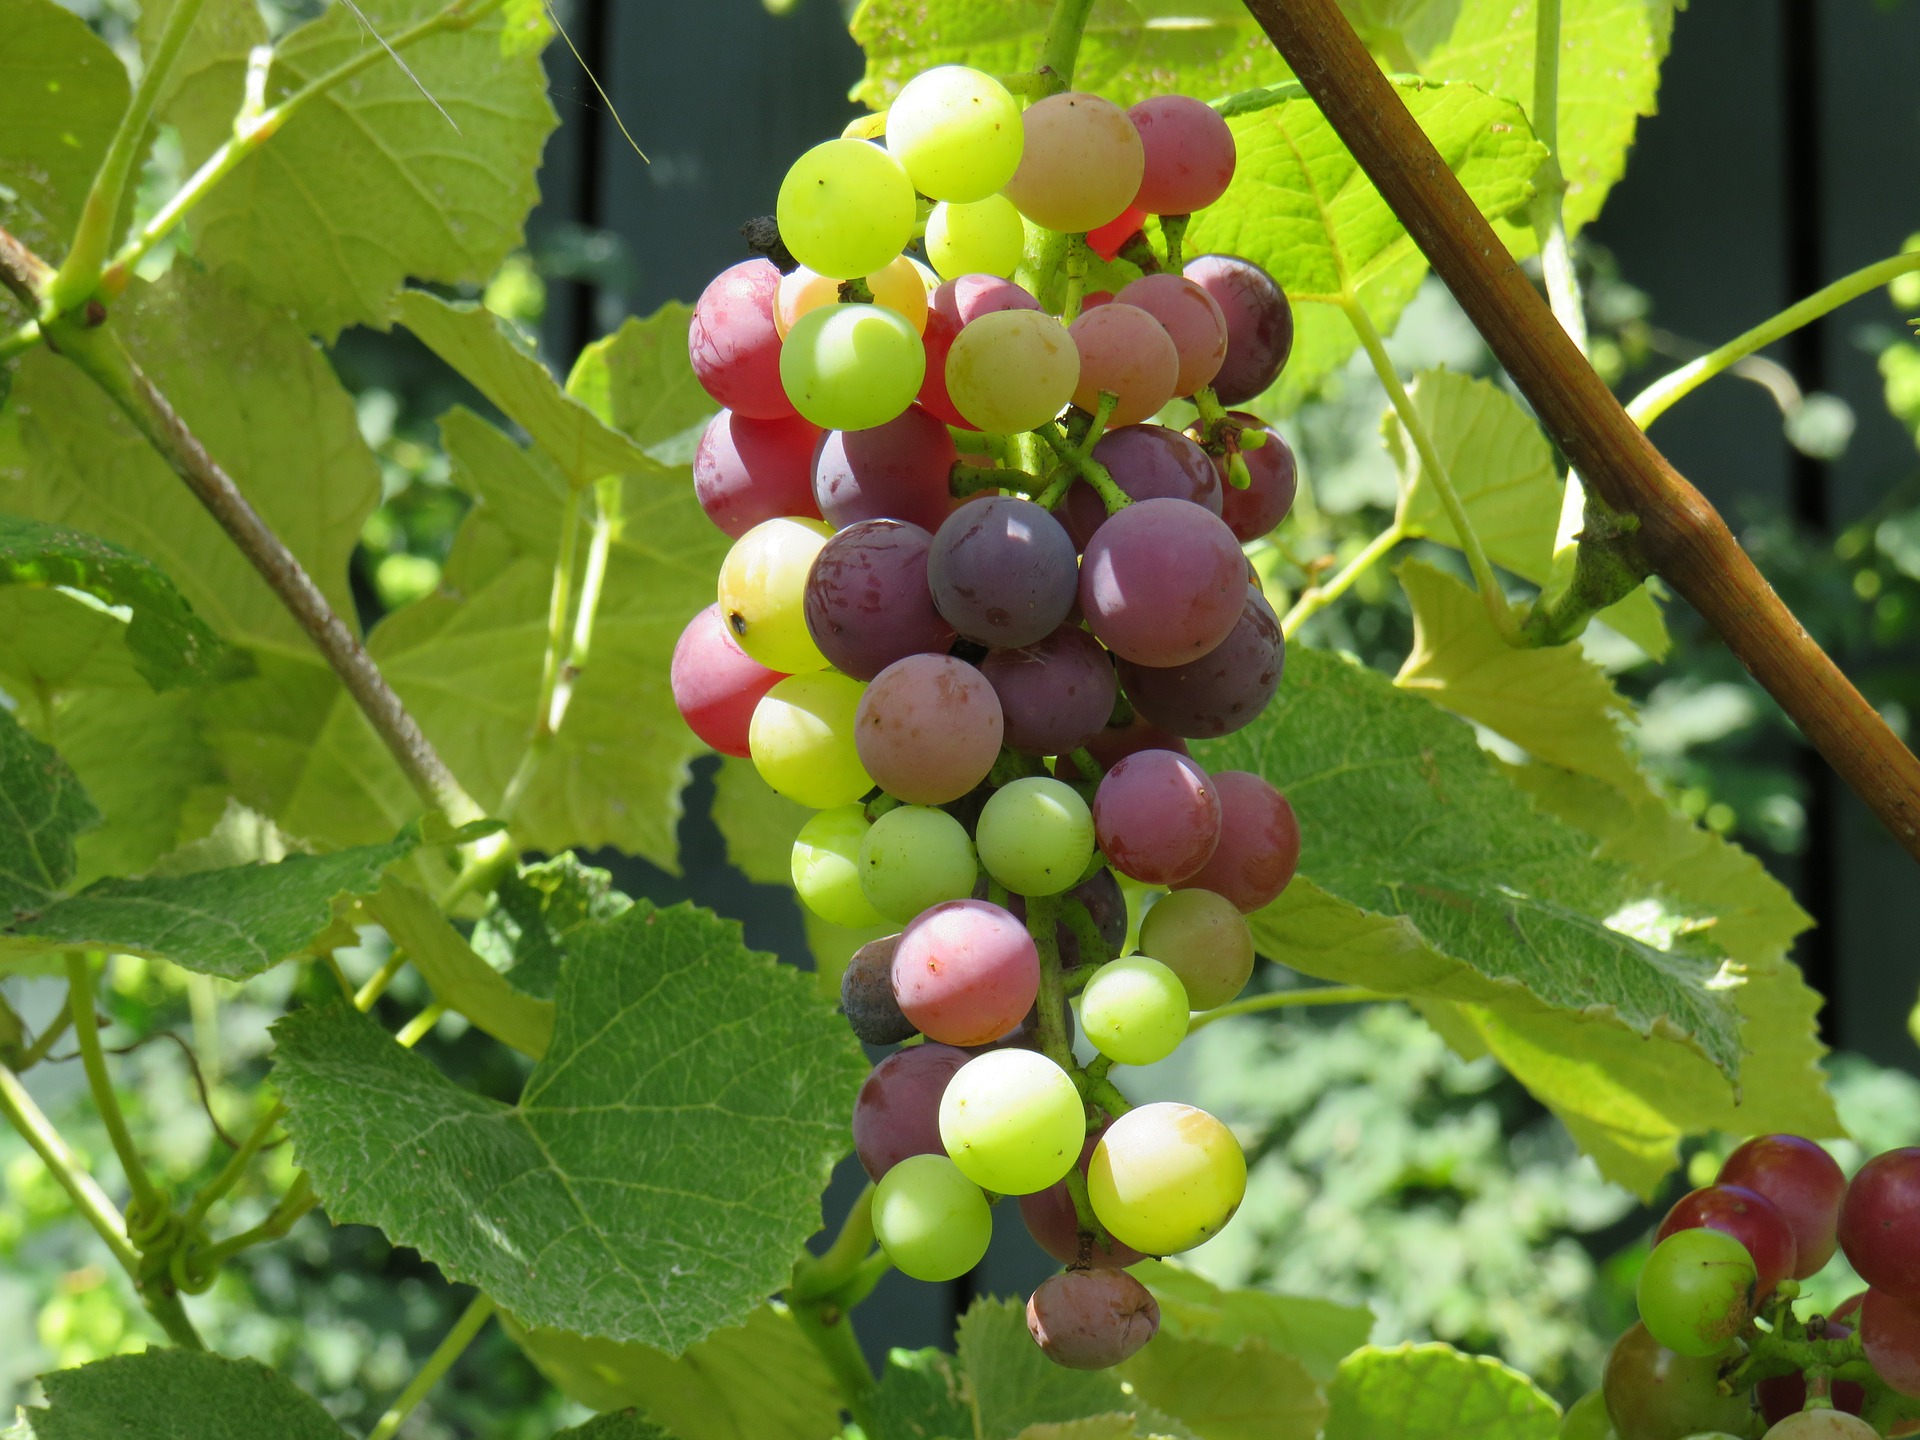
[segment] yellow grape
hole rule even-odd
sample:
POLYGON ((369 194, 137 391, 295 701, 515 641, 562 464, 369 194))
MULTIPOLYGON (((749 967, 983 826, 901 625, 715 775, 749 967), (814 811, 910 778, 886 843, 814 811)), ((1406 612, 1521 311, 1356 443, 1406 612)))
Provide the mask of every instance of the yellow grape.
POLYGON ((1224 1124, 1200 1108, 1172 1102, 1160 1102, 1138 1107, 1117 1118, 1096 1147, 1088 1168, 1089 1194, 1096 1216, 1116 1240, 1149 1255, 1165 1255, 1188 1250, 1217 1234, 1237 1209, 1246 1188, 1246 1160, 1236 1139, 1224 1124))
MULTIPOLYGON (((920 333, 925 329, 930 289, 923 266, 909 256, 899 256, 885 268, 864 277, 875 303, 900 313, 920 333)), ((774 317, 777 332, 783 339, 800 316, 828 304, 838 303, 841 282, 801 267, 780 279, 776 295, 774 317)))
POLYGON ((961 415, 982 431, 1005 434, 1031 430, 1052 420, 1071 398, 1079 375, 1079 352, 1064 326, 1055 317, 1033 310, 1003 310, 982 315, 964 327, 948 352, 945 374, 949 396, 961 415))
POLYGON ((793 675, 772 687, 756 706, 749 728, 749 749, 757 771, 775 791, 801 804, 823 810, 851 804, 872 789, 872 781, 860 762, 854 738, 855 716, 864 685, 832 671, 793 675))
POLYGON ((951 280, 965 274, 988 274, 1005 278, 1011 276, 1022 260, 1025 247, 1025 229, 1017 208, 1002 195, 992 195, 981 201, 966 204, 943 202, 935 206, 927 223, 925 240, 928 254, 941 278, 951 280))
POLYGON ((768 668, 788 675, 827 668, 828 663, 807 629, 804 610, 805 589, 814 560, 834 531, 825 521, 782 516, 756 524, 735 542, 722 564, 717 585, 720 613, 735 641, 748 656, 768 668))

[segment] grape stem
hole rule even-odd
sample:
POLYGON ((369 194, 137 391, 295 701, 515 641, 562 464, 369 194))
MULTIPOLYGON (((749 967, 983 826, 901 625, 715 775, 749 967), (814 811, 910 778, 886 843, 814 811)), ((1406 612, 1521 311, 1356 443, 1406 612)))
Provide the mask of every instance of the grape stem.
POLYGON ((1281 627, 1283 636, 1290 641, 1309 618, 1334 602, 1376 563, 1395 548, 1407 536, 1397 520, 1378 535, 1331 580, 1307 589, 1284 617, 1281 627))
POLYGON ((14 330, 0 337, 0 363, 4 363, 34 348, 41 343, 43 336, 38 321, 28 320, 14 330))
POLYGON ((1398 998, 1355 986, 1325 986, 1275 992, 1247 998, 1192 1016, 1189 1025, 1189 1033, 1221 1020, 1285 1008, 1380 1003, 1398 998))
POLYGON ((1048 94, 1069 91, 1084 30, 1093 7, 1093 0, 1056 0, 1040 59, 1038 74, 1048 94))
POLYGON ((1085 235, 1069 235, 1065 263, 1067 285, 1059 319, 1069 327, 1080 315, 1085 291, 1089 250, 1085 235))
POLYGON ((1166 271, 1178 275, 1184 269, 1183 249, 1184 234, 1192 216, 1183 214, 1160 216, 1160 223, 1166 255, 1166 271))
POLYGON ((477 1293, 447 1334, 370 1433, 367 1440, 390 1440, 457 1361, 495 1313, 497 1303, 484 1293, 477 1293))
POLYGON ((1043 489, 1039 478, 1024 471, 1019 470, 971 466, 956 461, 949 471, 949 491, 956 499, 987 490, 1003 489, 1014 490, 1031 495, 1043 489))
POLYGON ((1101 497, 1108 514, 1115 514, 1131 502, 1102 463, 1092 458, 1091 447, 1104 430, 1104 418, 1110 416, 1118 398, 1103 390, 1098 411, 1084 439, 1077 443, 1054 421, 1034 432, 1050 447, 1064 464, 1064 471, 1053 480, 1035 501, 1047 509, 1057 505, 1076 478, 1086 480, 1101 497))
POLYGON ((826 1250, 817 1257, 804 1252, 794 1265, 788 1292, 790 1303, 797 1303, 828 1298, 855 1278, 875 1246, 872 1208, 876 1187, 870 1181, 854 1202, 834 1239, 826 1250))
POLYGON ((83 951, 68 951, 65 958, 69 987, 69 1009, 90 1092, 132 1193, 127 1226, 135 1233, 159 1225, 169 1210, 168 1202, 149 1176, 118 1101, 99 1036, 90 957, 83 951))

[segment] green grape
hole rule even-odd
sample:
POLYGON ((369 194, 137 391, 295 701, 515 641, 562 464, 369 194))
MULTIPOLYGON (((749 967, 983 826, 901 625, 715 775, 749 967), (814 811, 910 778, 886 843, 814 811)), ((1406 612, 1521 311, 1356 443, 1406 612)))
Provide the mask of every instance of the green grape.
POLYGON ((814 642, 806 624, 804 602, 806 586, 815 558, 833 532, 833 527, 820 520, 784 517, 766 520, 744 533, 729 550, 718 575, 718 600, 721 614, 738 646, 761 665, 786 675, 826 669, 828 662, 814 642))
POLYGON ((1742 1331, 1752 1314, 1758 1272, 1751 1255, 1736 1238, 1717 1230, 1697 1228, 1674 1232, 1654 1248, 1641 1274, 1637 1288, 1638 1311, 1649 1333, 1660 1345, 1685 1357, 1707 1357, 1719 1353, 1742 1331))
POLYGON ((889 1259, 903 1274, 929 1283, 954 1279, 975 1267, 984 1256, 993 1231, 991 1210, 981 1190, 946 1155, 920 1154, 899 1161, 879 1180, 871 1206, 875 1235, 889 1259))
POLYGON ((903 87, 887 113, 886 144, 919 192, 940 201, 976 202, 995 194, 1013 177, 1022 157, 1024 128, 1018 101, 991 75, 959 65, 944 65, 922 72, 903 87))
POLYGON ((967 421, 986 432, 1008 434, 1035 429, 1053 419, 1072 397, 1079 375, 1079 349, 1057 318, 1034 310, 1003 310, 982 315, 965 325, 949 350, 944 374, 952 403, 967 421))
POLYGON ((867 831, 858 851, 858 878, 866 900, 879 916, 905 924, 936 903, 971 896, 979 870, 973 846, 962 823, 940 809, 921 806, 902 806, 884 813, 867 831))
POLYGON ((1210 1010, 1231 1001, 1243 989, 1255 965, 1255 946, 1247 921, 1232 903, 1216 893, 1198 888, 1173 891, 1156 900, 1141 922, 1140 948, 1165 963, 1181 978, 1194 1011, 1210 1010))
POLYGON ((912 239, 918 210, 913 185, 895 157, 869 141, 842 138, 815 145, 796 160, 784 178, 777 197, 776 218, 782 240, 799 263, 820 274, 843 280, 867 275, 890 264, 912 239))
POLYGON ((1046 1056, 1029 1049, 1010 1048, 986 1052, 967 1062, 949 1081, 940 1102, 939 1125, 942 1144, 964 1174, 984 1189, 1001 1194, 1028 1194, 1043 1190, 1063 1178, 1080 1156, 1086 1133, 1086 1113, 1079 1092, 1066 1072, 1046 1056))
POLYGON ((828 430, 861 430, 883 425, 901 415, 914 400, 925 374, 926 355, 922 338, 909 319, 884 305, 851 303, 820 306, 799 316, 783 341, 779 359, 780 377, 788 398, 804 418, 828 430))
POLYGON ((1025 245, 1025 230, 1017 208, 1002 196, 995 195, 971 204, 943 202, 935 206, 928 220, 925 239, 928 255, 941 279, 951 280, 965 274, 988 274, 1009 278, 1022 261, 1025 245))
POLYGON ((1223 1123, 1198 1107, 1160 1101, 1132 1109, 1115 1120, 1096 1147, 1088 1168, 1089 1194, 1096 1216, 1115 1239, 1147 1255, 1165 1255, 1191 1249, 1219 1232, 1236 1210, 1246 1190, 1246 1162, 1237 1140, 1223 1123))
POLYGON ((1559 1440, 1618 1440, 1605 1406, 1604 1394, 1599 1389, 1588 1393, 1569 1407, 1564 1416, 1559 1434, 1559 1440))
POLYGON ((1010 890, 1028 896, 1055 895, 1079 882, 1094 854, 1095 832, 1090 809, 1078 793, 1062 781, 1042 777, 1027 777, 1010 782, 994 793, 983 808, 975 830, 980 858, 988 873, 1010 890))
POLYGON ((756 706, 749 727, 749 753, 758 772, 775 791, 801 804, 823 810, 850 804, 872 790, 872 780, 860 762, 855 741, 855 716, 865 685, 835 672, 822 671, 788 677, 772 687, 756 706))
POLYGON ((1083 1030, 1099 1052, 1122 1064, 1148 1065, 1170 1056, 1188 1032, 1189 1002, 1180 978, 1166 965, 1144 955, 1130 955, 1105 964, 1088 979, 1080 999, 1080 1019, 1083 1030))
POLYGON ((885 917, 867 900, 862 888, 860 858, 864 841, 870 828, 862 805, 850 804, 817 813, 802 827, 793 846, 790 863, 793 882, 797 893, 810 910, 829 923, 847 927, 879 925, 885 917))

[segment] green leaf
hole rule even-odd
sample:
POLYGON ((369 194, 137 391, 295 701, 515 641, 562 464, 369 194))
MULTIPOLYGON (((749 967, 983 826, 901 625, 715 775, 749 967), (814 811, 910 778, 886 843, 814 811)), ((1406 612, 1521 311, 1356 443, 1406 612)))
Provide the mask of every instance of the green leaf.
POLYGON ((1221 1288, 1195 1272, 1164 1261, 1148 1260, 1131 1267, 1131 1273, 1147 1285, 1162 1308, 1162 1333, 1212 1341, 1231 1348, 1251 1338, 1300 1362, 1315 1380, 1330 1381, 1341 1359, 1366 1343, 1374 1322, 1369 1310, 1324 1300, 1262 1290, 1221 1288))
POLYGON ((515 990, 546 1000, 552 999, 568 937, 585 923, 612 918, 632 905, 631 898, 614 889, 609 871, 583 865, 574 853, 566 852, 554 859, 520 867, 496 888, 493 910, 474 928, 472 947, 496 970, 501 971, 515 990))
POLYGON ((1123 1414, 1108 1414, 1071 1421, 1033 1425, 1022 1431, 1016 1440, 1153 1440, 1137 1428, 1138 1422, 1134 1416, 1123 1414))
POLYGON ((167 575, 142 556, 88 534, 17 517, 0 515, 0 585, 59 587, 85 593, 108 607, 123 607, 131 613, 125 625, 125 639, 139 673, 156 689, 202 683, 232 674, 233 659, 216 634, 195 613, 167 575))
POLYGON ((56 700, 75 690, 149 691, 151 687, 134 666, 126 641, 127 626, 121 617, 99 606, 94 600, 59 590, 0 587, 0 688, 17 697, 56 700))
POLYGON ((662 910, 642 904, 576 931, 560 978, 553 1041, 514 1107, 463 1091, 356 1011, 341 1006, 299 1012, 277 1023, 276 1082, 287 1099, 297 1155, 336 1221, 375 1224, 461 1282, 480 1284, 525 1323, 681 1351, 720 1327, 740 1324, 786 1281, 794 1253, 822 1223, 818 1197, 843 1152, 852 1098, 867 1068, 863 1055, 799 972, 742 948, 738 926, 686 905, 662 910))
POLYGON ((741 1325, 716 1330, 677 1358, 652 1347, 582 1337, 548 1329, 529 1329, 503 1315, 504 1326, 543 1375, 573 1400, 597 1410, 635 1409, 677 1440, 824 1440, 838 1431, 842 1398, 824 1361, 782 1305, 762 1305, 741 1325))
POLYGON ((398 299, 396 318, 481 391, 493 404, 520 426, 577 487, 588 485, 607 474, 658 473, 660 467, 624 436, 609 427, 587 406, 567 393, 539 360, 514 341, 505 322, 477 304, 452 304, 421 290, 407 290, 398 299))
POLYGON ((1118 1370, 1141 1399, 1184 1422, 1201 1440, 1315 1440, 1329 1410, 1314 1378, 1299 1360, 1271 1349, 1259 1339, 1245 1339, 1234 1345, 1162 1333, 1118 1370))
MULTIPOLYGON (((536 178, 546 139, 556 124, 539 56, 498 11, 469 26, 431 35, 403 51, 411 78, 382 53, 350 7, 336 6, 277 45, 266 97, 270 104, 353 57, 375 52, 371 66, 310 102, 208 194, 185 220, 196 253, 267 305, 291 310, 306 328, 330 341, 350 324, 388 325, 395 295, 408 278, 452 285, 482 283, 521 241, 524 219, 538 197, 536 178)), ((180 129, 189 171, 229 137, 241 99, 246 56, 214 44, 184 71, 162 116, 180 129)), ((443 0, 362 0, 358 7, 387 36, 443 8, 443 0)))
POLYGON ((617 331, 587 347, 578 358, 567 382, 566 390, 605 422, 666 465, 687 465, 700 428, 715 411, 715 405, 694 376, 685 339, 693 309, 682 304, 668 304, 644 321, 630 316, 617 331))
POLYGON ((59 946, 108 949, 164 958, 187 969, 232 980, 249 979, 301 951, 332 922, 336 898, 373 891, 386 867, 412 852, 416 842, 406 837, 384 845, 346 850, 323 856, 294 855, 278 863, 137 879, 107 878, 78 894, 22 914, 0 936, 59 946))
MULTIPOLYGON (((1338 306, 1361 305, 1381 333, 1390 332, 1428 269, 1424 257, 1313 102, 1300 97, 1230 119, 1239 157, 1234 181, 1222 199, 1196 216, 1186 235, 1187 254, 1218 250, 1243 256, 1265 267, 1286 291, 1296 311, 1296 345, 1282 378, 1258 408, 1285 412, 1298 405, 1352 354, 1359 341, 1338 306)), ((1528 200, 1544 148, 1534 139, 1519 105, 1467 85, 1435 85, 1396 81, 1399 94, 1476 204, 1487 214, 1503 214, 1528 200)))
POLYGON ((231 1360, 211 1353, 176 1349, 150 1349, 141 1354, 121 1355, 40 1377, 48 1406, 27 1411, 35 1440, 251 1440, 273 1435, 278 1440, 345 1440, 345 1434, 319 1402, 270 1369, 250 1360, 231 1360))
POLYGON ((1363 1349, 1344 1362, 1328 1394, 1332 1405, 1324 1440, 1375 1440, 1391 1434, 1398 1440, 1553 1440, 1559 1428, 1559 1407, 1526 1377, 1488 1357, 1466 1355, 1442 1344, 1363 1349))
POLYGON ((964 1374, 978 1440, 1007 1440, 1035 1424, 1064 1422, 1116 1413, 1132 1414, 1146 1428, 1183 1436, 1193 1433, 1127 1395, 1116 1372, 1068 1371, 1046 1358, 1034 1343, 1026 1327, 1024 1306, 1019 1300, 978 1299, 960 1319, 957 1334, 957 1357, 964 1374))
POLYGON ((389 875, 377 894, 366 901, 362 908, 384 928, 423 976, 438 1001, 462 1015, 486 1033, 535 1060, 546 1054, 555 1024, 554 1008, 549 999, 537 999, 516 989, 466 943, 428 894, 389 875))
POLYGON ((1310 973, 1406 995, 1568 1010, 1619 1024, 1636 1036, 1671 1035, 1693 1045, 1731 1074, 1739 1059, 1737 1011, 1716 959, 1660 948, 1608 925, 1663 915, 1653 886, 1621 866, 1594 859, 1591 839, 1535 810, 1464 725, 1365 668, 1309 649, 1290 655, 1286 685, 1259 721, 1201 752, 1209 769, 1251 769, 1285 790, 1299 815, 1304 841, 1300 881, 1252 920, 1262 951, 1310 973))
MULTIPOLYGON (((61 261, 93 177, 131 96, 124 64, 80 17, 52 0, 0 0, 0 224, 52 265, 61 261)), ((3 296, 0 306, 11 306, 11 296, 3 296)))
POLYGON ((933 1347, 911 1352, 897 1347, 890 1351, 876 1388, 868 1394, 863 1405, 863 1424, 872 1440, 971 1440, 975 1436, 974 1413, 968 1399, 965 1382, 956 1367, 955 1357, 933 1347))
POLYGON ((192 874, 249 864, 275 864, 301 848, 267 818, 229 798, 222 814, 207 834, 178 848, 153 865, 151 874, 172 876, 192 874))
POLYGON ((0 916, 13 916, 44 905, 70 882, 75 870, 75 837, 99 823, 99 814, 69 767, 52 749, 30 736, 4 708, 0 708, 0 916))
POLYGON ((680 1440, 628 1412, 600 1415, 578 1427, 572 1427, 556 1435, 553 1440, 680 1440))

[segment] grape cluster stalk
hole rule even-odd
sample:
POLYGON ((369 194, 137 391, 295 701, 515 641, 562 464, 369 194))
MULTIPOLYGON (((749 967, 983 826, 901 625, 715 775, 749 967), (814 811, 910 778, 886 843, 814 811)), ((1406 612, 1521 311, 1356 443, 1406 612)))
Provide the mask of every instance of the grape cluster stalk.
POLYGON ((896 928, 856 953, 844 974, 843 1011, 862 1041, 899 1047, 873 1067, 853 1113, 854 1148, 873 1181, 871 1225, 888 1262, 919 1280, 948 1281, 981 1262, 1003 1197, 1064 1270, 1031 1296, 1029 1331, 1049 1358, 1076 1369, 1119 1364, 1157 1332, 1159 1307, 1126 1265, 1190 1249, 1221 1231, 1243 1198, 1247 1163, 1228 1126, 1185 1103, 1128 1104, 1109 1070, 1164 1060, 1185 1038, 1192 1015, 1232 1002, 1255 965, 1248 914, 1270 904, 1293 878, 1301 837, 1286 797, 1257 774, 1206 771, 1187 746, 1251 723, 1277 691, 1285 657, 1280 625, 1242 548, 1283 521, 1295 497, 1295 459, 1281 436, 1240 407, 1272 386, 1292 350, 1292 309, 1273 278, 1242 257, 1180 253, 1187 220, 1225 192, 1237 160, 1231 130, 1209 105, 1171 94, 1126 108, 1077 90, 1024 102, 993 75, 949 64, 912 78, 888 109, 803 152, 783 179, 773 219, 745 227, 758 254, 715 276, 696 305, 688 338, 695 375, 723 409, 702 434, 693 468, 699 503, 734 543, 718 574, 717 600, 683 632, 671 666, 674 698, 689 727, 718 752, 748 758, 773 790, 814 810, 792 845, 792 880, 806 906, 834 925, 896 928), (1154 423, 1174 399, 1190 399, 1200 418, 1186 430, 1154 423))

